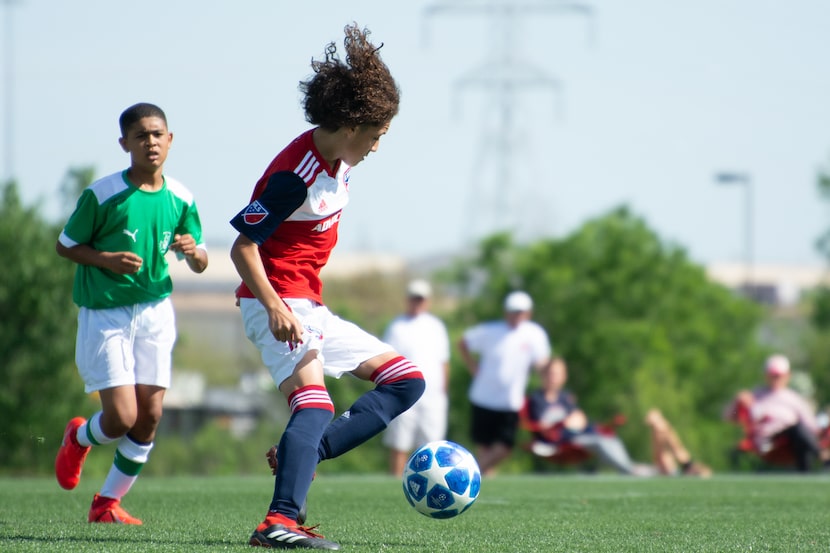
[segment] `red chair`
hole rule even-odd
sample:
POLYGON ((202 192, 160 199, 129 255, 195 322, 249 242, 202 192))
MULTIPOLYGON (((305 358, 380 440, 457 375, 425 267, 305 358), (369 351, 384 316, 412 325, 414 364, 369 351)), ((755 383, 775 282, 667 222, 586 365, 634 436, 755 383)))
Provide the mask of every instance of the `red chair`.
MULTIPOLYGON (((757 448, 755 439, 756 433, 755 424, 746 405, 737 404, 733 420, 743 429, 743 436, 738 443, 735 449, 735 454, 752 454, 768 465, 780 467, 791 467, 795 465, 795 459, 791 451, 789 440, 786 436, 779 436, 775 437, 769 449, 765 451, 761 451, 757 448)), ((830 450, 830 426, 825 426, 820 429, 819 444, 822 450, 830 450)), ((732 464, 737 464, 734 459, 732 464)))
MULTIPOLYGON (((553 464, 567 466, 582 465, 593 459, 593 453, 579 445, 563 439, 564 426, 560 423, 544 429, 538 421, 531 420, 529 414, 527 401, 519 413, 520 419, 520 427, 533 434, 533 440, 525 446, 525 449, 553 464), (541 442, 556 449, 552 454, 541 454, 536 452, 533 447, 535 442, 541 442)), ((623 415, 617 415, 610 422, 594 425, 597 432, 607 435, 616 435, 616 429, 627 421, 623 415)))

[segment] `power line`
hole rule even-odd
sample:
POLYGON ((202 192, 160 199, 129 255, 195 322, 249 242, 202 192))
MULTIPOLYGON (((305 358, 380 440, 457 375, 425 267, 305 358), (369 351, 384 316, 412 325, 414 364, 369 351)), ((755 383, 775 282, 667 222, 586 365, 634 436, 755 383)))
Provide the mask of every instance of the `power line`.
POLYGON ((557 0, 518 1, 514 0, 447 0, 429 5, 424 10, 425 20, 446 15, 485 16, 494 28, 486 37, 494 51, 484 62, 463 74, 454 83, 456 108, 461 94, 476 89, 483 90, 492 109, 486 109, 482 121, 489 117, 495 118, 495 125, 491 130, 482 129, 478 156, 468 212, 479 220, 469 222, 467 229, 475 235, 479 233, 504 230, 519 223, 521 218, 519 205, 523 197, 515 180, 516 158, 520 141, 516 121, 516 110, 520 105, 519 96, 533 89, 551 93, 558 101, 562 88, 561 80, 517 53, 522 39, 517 32, 520 19, 551 15, 576 15, 591 18, 594 12, 592 8, 580 2, 557 0), (495 165, 492 173, 480 170, 486 163, 495 165), (489 186, 483 182, 485 174, 489 177, 489 186))

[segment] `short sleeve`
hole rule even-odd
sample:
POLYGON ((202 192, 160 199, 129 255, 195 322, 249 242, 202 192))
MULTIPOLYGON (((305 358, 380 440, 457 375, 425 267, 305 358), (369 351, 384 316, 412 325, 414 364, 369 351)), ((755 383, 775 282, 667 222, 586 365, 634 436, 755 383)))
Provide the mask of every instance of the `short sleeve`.
POLYGON ((64 246, 71 247, 80 244, 86 244, 91 242, 94 234, 95 222, 99 204, 98 200, 92 190, 88 188, 83 192, 79 198, 75 209, 68 220, 61 235, 61 242, 64 246), (67 244, 67 239, 72 242, 67 244))
POLYGON ((281 171, 271 174, 261 195, 255 199, 232 219, 230 223, 236 230, 259 245, 269 238, 281 223, 303 204, 307 195, 307 187, 305 181, 293 172, 287 171, 281 171))

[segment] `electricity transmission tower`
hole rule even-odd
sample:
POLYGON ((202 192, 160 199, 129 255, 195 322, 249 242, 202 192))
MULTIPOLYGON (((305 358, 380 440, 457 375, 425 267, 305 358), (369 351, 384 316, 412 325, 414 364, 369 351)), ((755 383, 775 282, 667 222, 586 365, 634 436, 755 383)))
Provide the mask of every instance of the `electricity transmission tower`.
POLYGON ((473 173, 468 211, 471 218, 466 227, 472 238, 477 238, 484 233, 518 229, 527 223, 526 204, 531 203, 535 196, 526 188, 540 185, 532 181, 539 175, 518 175, 521 138, 517 123, 517 112, 521 107, 520 96, 531 91, 543 91, 558 97, 562 87, 560 80, 532 62, 518 51, 523 37, 518 29, 522 19, 564 15, 593 16, 593 9, 581 2, 562 0, 445 0, 432 3, 423 12, 426 20, 442 16, 484 16, 492 28, 485 38, 492 49, 484 62, 468 71, 455 81, 455 93, 464 94, 478 88, 484 92, 486 106, 481 121, 480 142, 473 173))

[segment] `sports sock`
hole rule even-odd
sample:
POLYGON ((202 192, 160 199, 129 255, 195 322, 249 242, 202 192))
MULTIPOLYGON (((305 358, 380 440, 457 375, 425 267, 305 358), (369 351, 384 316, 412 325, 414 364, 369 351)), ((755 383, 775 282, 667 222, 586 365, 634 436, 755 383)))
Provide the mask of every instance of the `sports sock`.
POLYGON ((138 442, 125 435, 119 440, 112 466, 100 492, 100 496, 119 499, 127 493, 137 478, 139 473, 144 466, 148 459, 153 443, 144 443, 138 442))
POLYGON ((351 450, 384 430, 391 420, 411 407, 422 396, 425 386, 423 375, 414 364, 403 357, 397 357, 384 364, 370 378, 377 385, 374 389, 362 395, 347 411, 328 425, 320 442, 318 453, 320 460, 331 459, 351 450))
POLYGON ((76 435, 76 439, 81 446, 95 446, 107 444, 117 440, 120 438, 110 438, 102 431, 100 421, 103 413, 100 411, 90 417, 86 422, 78 428, 76 435))
POLYGON ((269 509, 296 521, 300 506, 304 503, 309 490, 318 461, 317 448, 324 430, 331 420, 335 409, 324 386, 306 386, 294 392, 288 398, 292 413, 278 446, 277 453, 278 465, 273 498, 269 509))

